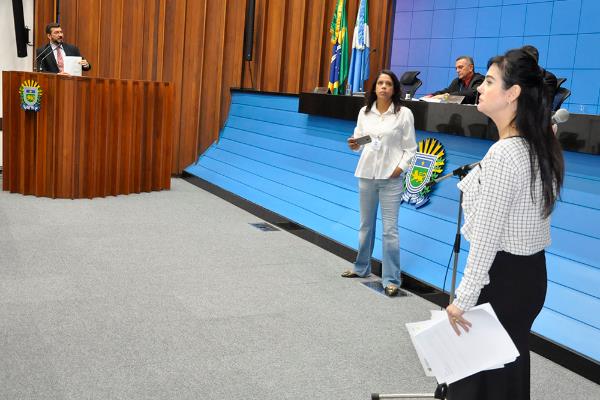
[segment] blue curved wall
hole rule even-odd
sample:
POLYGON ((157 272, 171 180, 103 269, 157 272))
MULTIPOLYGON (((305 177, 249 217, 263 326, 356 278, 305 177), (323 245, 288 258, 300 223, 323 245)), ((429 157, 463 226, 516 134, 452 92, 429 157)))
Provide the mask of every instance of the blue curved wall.
MULTIPOLYGON (((186 171, 356 250, 359 220, 357 183, 353 174, 359 155, 347 149, 346 138, 353 132, 354 122, 306 115, 297 113, 299 97, 241 93, 233 93, 230 113, 218 140, 186 171)), ((536 333, 600 362, 600 227, 600 156, 566 152, 567 174, 563 195, 552 218, 552 244, 547 253, 549 286, 546 304, 533 327, 536 333)), ((404 204, 400 211, 401 261, 403 272, 439 288, 443 288, 455 233, 458 202, 457 179, 448 179, 440 184, 428 205, 418 210, 404 204)), ((490 145, 490 141, 449 135, 417 132, 418 140, 432 136, 442 141, 447 153, 447 171, 482 158, 490 145)), ((460 279, 469 249, 468 242, 463 241, 459 267, 460 279)), ((381 225, 379 223, 374 258, 381 259, 381 225)), ((449 277, 444 288, 448 290, 450 283, 449 277)))

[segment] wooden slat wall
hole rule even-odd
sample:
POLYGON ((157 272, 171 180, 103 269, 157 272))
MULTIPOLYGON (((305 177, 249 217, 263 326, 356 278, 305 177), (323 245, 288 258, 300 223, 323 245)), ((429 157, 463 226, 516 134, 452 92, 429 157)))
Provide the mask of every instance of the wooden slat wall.
MULTIPOLYGON (((173 112, 173 143, 172 172, 177 173, 190 164, 217 138, 229 108, 229 87, 241 87, 242 68, 244 70, 244 87, 265 91, 296 93, 327 85, 331 50, 328 31, 336 0, 256 0, 253 61, 242 62, 242 53, 246 0, 138 0, 60 0, 60 17, 66 41, 77 45, 93 66, 87 76, 166 81, 173 82, 175 93, 173 112)), ((369 0, 371 48, 378 50, 371 56, 371 78, 379 69, 389 65, 390 31, 393 0, 369 0)), ((36 0, 36 23, 37 33, 45 26, 56 0, 36 0)), ((354 28, 359 0, 347 0, 349 41, 354 28)))
POLYGON ((47 41, 47 37, 45 33, 45 28, 48 23, 56 20, 56 0, 34 0, 34 48, 42 47, 47 41))

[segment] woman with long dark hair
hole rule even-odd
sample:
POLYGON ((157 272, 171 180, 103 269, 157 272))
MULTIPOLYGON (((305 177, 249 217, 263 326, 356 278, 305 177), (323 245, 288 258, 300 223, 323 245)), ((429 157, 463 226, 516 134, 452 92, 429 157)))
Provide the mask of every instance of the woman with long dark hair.
POLYGON ((353 270, 345 271, 342 276, 348 278, 364 277, 370 274, 371 265, 370 261, 375 241, 375 231, 378 205, 381 206, 383 229, 382 283, 388 296, 397 296, 400 285, 400 257, 398 231, 398 216, 402 191, 402 182, 401 175, 408 167, 416 151, 416 145, 413 113, 407 108, 401 106, 401 88, 399 80, 392 71, 382 69, 366 97, 366 105, 360 110, 354 134, 348 140, 349 147, 356 151, 362 150, 355 174, 359 179, 360 215, 359 244, 357 258, 353 270), (369 136, 370 143, 360 144, 360 139, 369 136))
POLYGON ((551 129, 551 108, 544 92, 543 73, 532 55, 521 49, 507 51, 505 55, 492 58, 488 63, 488 71, 484 82, 478 89, 480 94, 478 109, 492 119, 498 128, 499 141, 493 144, 479 165, 459 183, 459 189, 463 192, 465 221, 461 231, 470 243, 470 250, 463 278, 456 292, 458 298, 446 309, 451 324, 458 335, 461 329, 468 331, 471 325, 462 314, 475 305, 489 302, 519 351, 519 357, 502 368, 481 372, 449 385, 448 400, 490 399, 521 400, 530 398, 530 371, 529 336, 532 324, 544 305, 547 283, 545 253, 544 249, 550 244, 550 216, 562 186, 564 175, 564 164, 561 147, 551 129))

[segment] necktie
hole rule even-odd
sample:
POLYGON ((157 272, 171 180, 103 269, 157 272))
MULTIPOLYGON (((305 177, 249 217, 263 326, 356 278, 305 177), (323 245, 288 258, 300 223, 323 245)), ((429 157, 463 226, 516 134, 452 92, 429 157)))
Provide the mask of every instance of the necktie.
POLYGON ((57 63, 59 70, 59 72, 63 72, 64 66, 64 62, 62 53, 60 47, 57 47, 56 50, 57 54, 56 59, 57 59, 57 63))

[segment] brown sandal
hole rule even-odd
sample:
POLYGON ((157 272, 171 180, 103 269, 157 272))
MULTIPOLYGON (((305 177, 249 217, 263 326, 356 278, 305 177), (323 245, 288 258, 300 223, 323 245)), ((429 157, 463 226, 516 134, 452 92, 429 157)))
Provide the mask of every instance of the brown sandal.
POLYGON ((341 274, 342 277, 347 278, 361 278, 363 277, 359 275, 352 271, 348 270, 341 274))

